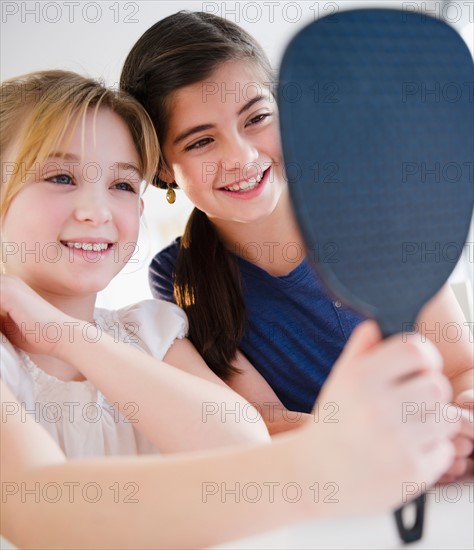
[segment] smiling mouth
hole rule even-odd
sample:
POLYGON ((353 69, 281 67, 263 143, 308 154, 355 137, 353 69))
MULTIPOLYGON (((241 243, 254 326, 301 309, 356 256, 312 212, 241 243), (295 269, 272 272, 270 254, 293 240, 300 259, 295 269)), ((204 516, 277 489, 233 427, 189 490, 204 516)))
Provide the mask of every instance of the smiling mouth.
POLYGON ((267 170, 263 171, 261 175, 257 175, 257 176, 253 178, 249 178, 248 180, 244 180, 238 183, 234 183, 233 185, 224 187, 221 189, 231 192, 245 193, 254 189, 258 186, 264 177, 266 173, 269 168, 267 170))
POLYGON ((81 242, 61 241, 61 244, 70 248, 77 249, 81 249, 85 251, 91 251, 98 252, 106 250, 114 245, 111 243, 105 243, 107 242, 99 243, 81 242))

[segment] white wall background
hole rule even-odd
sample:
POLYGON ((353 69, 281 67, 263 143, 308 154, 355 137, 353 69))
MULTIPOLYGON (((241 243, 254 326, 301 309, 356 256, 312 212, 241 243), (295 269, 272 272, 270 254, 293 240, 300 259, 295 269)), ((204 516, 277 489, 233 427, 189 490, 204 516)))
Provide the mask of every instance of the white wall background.
MULTIPOLYGON (((316 18, 346 9, 360 7, 395 7, 413 10, 425 10, 437 17, 446 19, 458 30, 473 50, 474 24, 474 0, 442 1, 343 0, 333 1, 220 1, 102 1, 98 2, 81 0, 59 1, 15 1, 1 0, 0 75, 2 80, 29 71, 52 68, 68 69, 90 76, 103 78, 108 85, 117 85, 123 61, 136 40, 156 21, 181 9, 209 11, 238 23, 256 37, 267 52, 272 63, 277 67, 285 45, 300 28, 316 18)), ((181 233, 192 206, 180 191, 174 205, 167 205, 164 192, 150 187, 144 195, 146 227, 142 228, 138 249, 131 263, 100 296, 98 304, 110 307, 118 307, 150 296, 147 279, 147 268, 152 255, 181 233)), ((462 268, 458 268, 454 276, 456 280, 470 276, 472 288, 473 251, 471 234, 470 250, 466 250, 467 259, 462 268)))

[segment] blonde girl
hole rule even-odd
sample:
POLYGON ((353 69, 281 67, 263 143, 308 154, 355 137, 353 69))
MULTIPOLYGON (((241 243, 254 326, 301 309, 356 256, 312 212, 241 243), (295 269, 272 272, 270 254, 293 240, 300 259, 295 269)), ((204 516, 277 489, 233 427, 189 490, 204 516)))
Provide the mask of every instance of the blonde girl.
POLYGON ((94 81, 68 72, 46 71, 11 80, 2 84, 2 165, 4 173, 1 208, 2 236, 2 307, 9 315, 2 324, 6 338, 17 345, 14 349, 7 342, 1 375, 20 401, 50 433, 68 457, 165 452, 203 448, 268 437, 261 422, 240 422, 238 417, 221 423, 219 415, 204 415, 206 402, 220 402, 241 408, 247 403, 223 384, 206 366, 186 338, 187 320, 180 309, 164 302, 149 300, 115 312, 94 308, 97 295, 123 267, 134 252, 143 204, 141 197, 142 180, 150 181, 160 152, 151 123, 141 107, 125 94, 109 90, 94 81), (88 354, 79 365, 54 354, 64 336, 71 340, 84 338, 92 344, 88 354), (161 378, 165 369, 180 377, 184 374, 162 363, 161 359, 208 380, 176 384, 180 394, 171 394, 161 378), (97 352, 106 334, 127 348, 125 352, 134 354, 125 362, 113 357, 99 361, 97 352), (18 328, 33 332, 39 349, 27 350, 21 338, 16 342, 18 328), (30 296, 26 311, 17 314, 18 302, 10 312, 10 300, 20 292, 30 296), (44 326, 36 323, 33 316, 44 309, 46 317, 44 326))

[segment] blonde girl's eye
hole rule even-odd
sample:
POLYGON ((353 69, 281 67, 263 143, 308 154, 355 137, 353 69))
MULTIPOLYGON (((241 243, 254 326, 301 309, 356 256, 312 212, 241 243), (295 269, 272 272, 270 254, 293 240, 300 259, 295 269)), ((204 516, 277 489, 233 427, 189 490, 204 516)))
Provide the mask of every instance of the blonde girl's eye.
POLYGON ((74 184, 73 179, 72 177, 66 174, 59 174, 48 178, 46 178, 46 181, 54 183, 61 185, 72 185, 74 184))
POLYGON ((135 188, 131 183, 123 181, 124 182, 117 182, 111 187, 118 190, 130 192, 135 194, 138 192, 135 188))

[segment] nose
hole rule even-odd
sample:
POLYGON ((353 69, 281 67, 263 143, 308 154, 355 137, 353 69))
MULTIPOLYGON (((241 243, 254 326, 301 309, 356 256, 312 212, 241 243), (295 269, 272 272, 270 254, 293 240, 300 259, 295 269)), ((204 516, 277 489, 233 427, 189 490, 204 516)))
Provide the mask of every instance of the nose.
POLYGON ((77 196, 77 201, 75 207, 75 216, 78 221, 87 222, 92 225, 97 226, 104 224, 112 220, 112 214, 108 199, 99 182, 83 186, 77 196))
POLYGON ((224 171, 240 171, 241 173, 245 173, 245 169, 251 164, 255 163, 259 155, 258 150, 255 144, 245 136, 235 135, 226 142, 221 161, 224 171))

